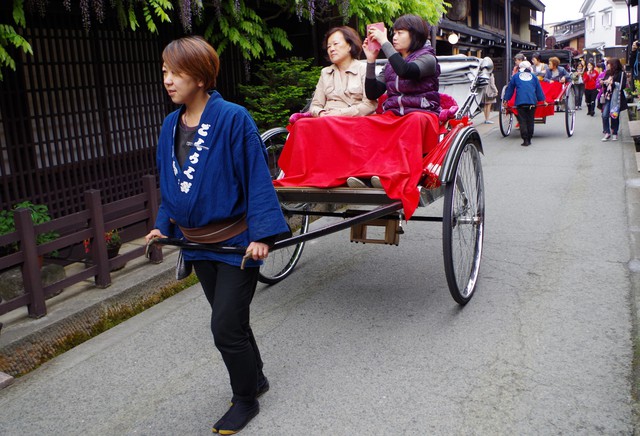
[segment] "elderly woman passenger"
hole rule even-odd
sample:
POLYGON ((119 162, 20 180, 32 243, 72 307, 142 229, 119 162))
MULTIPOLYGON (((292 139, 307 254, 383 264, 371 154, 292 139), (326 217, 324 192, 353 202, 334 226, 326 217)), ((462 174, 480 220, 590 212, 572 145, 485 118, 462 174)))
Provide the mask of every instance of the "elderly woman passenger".
POLYGON ((368 115, 374 112, 377 106, 377 99, 368 99, 364 94, 364 85, 366 74, 366 64, 358 60, 362 50, 362 42, 356 31, 348 26, 343 26, 330 29, 325 36, 324 45, 332 65, 323 68, 311 103, 310 112, 313 117, 336 116, 361 116, 368 115))

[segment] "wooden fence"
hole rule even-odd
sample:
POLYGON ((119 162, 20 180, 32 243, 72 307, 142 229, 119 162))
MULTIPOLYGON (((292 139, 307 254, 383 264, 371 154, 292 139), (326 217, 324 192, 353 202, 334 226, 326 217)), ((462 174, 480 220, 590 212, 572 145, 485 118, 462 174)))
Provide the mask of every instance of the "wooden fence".
MULTIPOLYGON (((143 193, 103 205, 100 190, 89 190, 84 193, 85 210, 34 226, 28 209, 17 210, 15 214, 16 232, 0 236, 0 246, 17 243, 20 251, 0 257, 0 270, 21 266, 25 293, 8 301, 0 302, 0 315, 26 305, 30 317, 39 318, 47 314, 45 299, 72 285, 93 277, 97 287, 108 287, 111 283, 110 270, 124 266, 126 262, 143 255, 146 247, 139 247, 112 258, 108 258, 106 241, 103 235, 112 229, 117 229, 124 243, 142 237, 153 228, 159 205, 159 191, 156 186, 155 176, 147 175, 142 178, 143 193), (86 240, 91 240, 91 263, 83 270, 54 283, 44 286, 41 278, 39 258, 48 253, 82 244, 86 240), (48 232, 55 232, 60 235, 56 240, 39 245, 36 244, 36 236, 48 232)), ((154 262, 162 262, 162 251, 155 249, 150 260, 154 262)))

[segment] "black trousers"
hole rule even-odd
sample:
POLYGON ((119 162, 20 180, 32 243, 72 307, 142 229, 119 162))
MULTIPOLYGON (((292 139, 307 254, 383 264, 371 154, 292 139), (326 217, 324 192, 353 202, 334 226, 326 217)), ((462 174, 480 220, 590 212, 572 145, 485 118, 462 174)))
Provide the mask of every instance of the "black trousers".
POLYGON ((534 118, 536 107, 535 103, 534 105, 521 105, 517 106, 517 118, 519 122, 520 126, 520 134, 523 140, 526 142, 530 141, 533 135, 534 131, 534 118))
POLYGON ((200 281, 207 299, 212 308, 211 325, 215 345, 221 354, 229 374, 234 400, 252 400, 256 398, 258 375, 262 371, 263 363, 250 324, 250 305, 256 290, 259 268, 255 267, 248 267, 242 270, 238 267, 215 261, 193 261, 196 274, 200 281))
POLYGON ((585 99, 587 106, 588 110, 588 114, 593 114, 596 112, 595 111, 596 100, 598 92, 597 88, 592 90, 585 90, 585 99))

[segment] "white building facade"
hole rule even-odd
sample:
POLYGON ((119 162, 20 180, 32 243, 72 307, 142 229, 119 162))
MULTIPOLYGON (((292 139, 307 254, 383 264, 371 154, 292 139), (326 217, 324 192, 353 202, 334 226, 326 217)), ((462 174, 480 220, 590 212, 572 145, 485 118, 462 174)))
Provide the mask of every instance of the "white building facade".
POLYGON ((631 25, 637 22, 637 6, 628 7, 626 0, 585 0, 580 9, 580 12, 583 16, 585 20, 585 49, 590 52, 598 51, 601 56, 614 56, 622 59, 626 59, 627 40, 622 40, 620 29, 629 25, 629 15, 631 18, 631 25))

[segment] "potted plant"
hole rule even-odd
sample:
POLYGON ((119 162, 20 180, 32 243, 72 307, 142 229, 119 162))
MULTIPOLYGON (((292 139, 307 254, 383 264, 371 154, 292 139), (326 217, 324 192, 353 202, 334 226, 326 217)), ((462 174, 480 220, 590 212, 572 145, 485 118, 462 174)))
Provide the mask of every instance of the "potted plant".
MULTIPOLYGON (((29 201, 25 201, 14 205, 12 209, 0 211, 0 235, 11 233, 16 231, 14 217, 16 209, 25 208, 30 210, 32 220, 34 225, 42 224, 51 220, 47 206, 42 204, 35 204, 29 201)), ((36 243, 40 245, 57 239, 60 235, 56 232, 47 232, 36 235, 36 243)), ((0 255, 6 255, 17 251, 18 247, 16 243, 0 247, 0 255)), ((56 255, 55 250, 52 254, 56 255)))
POLYGON ((119 235, 117 230, 115 229, 104 233, 105 241, 107 245, 108 256, 109 258, 114 257, 117 255, 122 244, 120 235, 119 235))
MULTIPOLYGON (((116 257, 122 244, 121 238, 117 230, 118 229, 114 229, 104 233, 104 239, 106 243, 107 248, 108 258, 116 257)), ((83 241, 83 244, 85 249, 85 253, 89 254, 91 250, 91 243, 89 239, 83 241)))

